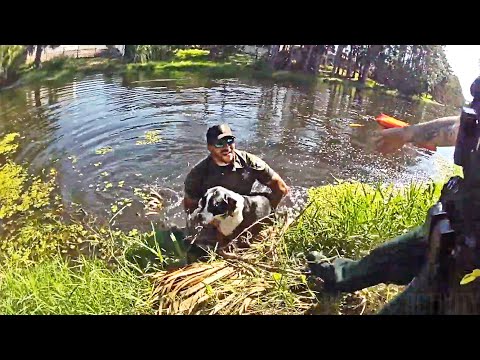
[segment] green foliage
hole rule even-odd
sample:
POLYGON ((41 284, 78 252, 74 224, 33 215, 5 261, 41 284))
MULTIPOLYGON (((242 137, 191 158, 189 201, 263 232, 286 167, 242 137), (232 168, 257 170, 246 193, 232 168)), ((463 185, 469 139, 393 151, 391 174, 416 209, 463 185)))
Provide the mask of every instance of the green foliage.
POLYGON ((18 145, 17 143, 14 143, 16 137, 20 136, 20 134, 18 133, 12 133, 5 135, 3 139, 0 140, 0 155, 5 155, 9 154, 13 152, 17 149, 18 145))
POLYGON ((25 47, 22 45, 0 45, 0 86, 2 83, 2 78, 4 82, 15 78, 20 67, 24 62, 25 47))
POLYGON ((42 66, 43 70, 47 71, 48 72, 52 72, 59 71, 67 67, 71 61, 69 57, 65 56, 58 56, 48 61, 44 62, 42 66))
POLYGON ((58 256, 28 267, 20 267, 14 263, 8 263, 0 267, 0 314, 145 314, 152 313, 152 305, 149 299, 152 291, 152 287, 148 280, 140 277, 128 267, 111 268, 105 262, 97 260, 90 260, 82 257, 72 264, 58 256))
MULTIPOLYGON (((35 176, 30 176, 25 169, 8 158, 17 148, 17 143, 12 143, 19 134, 8 134, 0 142, 0 153, 7 156, 6 162, 0 169, 0 218, 3 222, 2 229, 7 236, 5 240, 0 243, 0 260, 7 258, 12 258, 26 262, 52 251, 57 251, 57 246, 66 239, 61 228, 53 228, 53 224, 56 222, 54 213, 48 210, 51 203, 53 203, 52 192, 55 188, 55 177, 56 173, 53 169, 47 174, 45 179, 35 176), (37 209, 42 209, 39 217, 33 216, 37 209)), ((68 225, 64 232, 69 233, 68 225)))
POLYGON ((243 50, 244 49, 244 45, 207 45, 209 46, 204 46, 202 47, 208 50, 209 50, 209 58, 213 60, 225 60, 235 54, 237 54, 243 50))
POLYGON ((209 54, 209 50, 195 49, 178 49, 174 51, 175 56, 175 60, 183 61, 188 60, 195 60, 200 61, 207 60, 209 54))
POLYGON ((419 95, 423 93, 433 94, 435 100, 455 105, 463 101, 460 84, 452 80, 452 71, 446 56, 444 46, 440 45, 384 45, 382 51, 376 60, 373 75, 374 79, 388 87, 397 89, 402 93, 406 95, 419 95), (449 83, 448 90, 446 84, 449 83), (444 92, 448 92, 447 97, 444 92))
POLYGON ((28 174, 24 168, 8 159, 8 155, 10 155, 17 149, 18 144, 12 142, 20 135, 17 133, 13 133, 5 136, 0 142, 0 154, 7 156, 6 163, 0 167, 0 219, 5 219, 17 214, 24 213, 32 208, 39 208, 44 207, 50 203, 50 194, 54 187, 54 181, 55 171, 53 170, 49 173, 50 179, 45 182, 37 177, 33 177, 28 184, 28 174))
POLYGON ((18 203, 24 191, 23 185, 27 178, 27 172, 21 167, 9 161, 1 167, 0 172, 0 220, 12 216, 19 208, 18 203))
POLYGON ((312 249, 321 250, 330 256, 339 255, 349 257, 358 258, 366 254, 378 244, 408 231, 424 222, 428 209, 439 197, 442 184, 415 184, 402 188, 394 188, 393 185, 387 187, 379 185, 375 186, 353 182, 341 182, 338 184, 309 189, 309 205, 298 220, 295 226, 289 229, 286 235, 287 242, 292 252, 300 252, 312 249))
POLYGON ((72 78, 75 76, 80 77, 89 74, 98 72, 111 73, 115 72, 119 73, 123 72, 124 66, 118 59, 91 58, 77 59, 60 56, 58 57, 44 62, 41 69, 30 68, 26 69, 21 72, 21 81, 25 83, 33 83, 41 81, 58 81, 72 78))
POLYGON ((145 63, 152 61, 158 61, 165 60, 171 57, 173 53, 173 48, 169 45, 137 45, 135 51, 134 62, 145 63))

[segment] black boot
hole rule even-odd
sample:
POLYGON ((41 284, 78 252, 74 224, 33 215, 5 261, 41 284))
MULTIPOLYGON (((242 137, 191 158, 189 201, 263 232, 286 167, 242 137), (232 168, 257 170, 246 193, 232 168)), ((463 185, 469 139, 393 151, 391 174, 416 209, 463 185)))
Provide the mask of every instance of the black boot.
POLYGON ((325 292, 331 295, 335 295, 339 292, 335 289, 336 279, 335 274, 335 270, 333 265, 323 253, 314 251, 307 254, 306 258, 308 263, 308 273, 310 274, 308 278, 308 282, 311 288, 316 291, 321 292, 325 292))

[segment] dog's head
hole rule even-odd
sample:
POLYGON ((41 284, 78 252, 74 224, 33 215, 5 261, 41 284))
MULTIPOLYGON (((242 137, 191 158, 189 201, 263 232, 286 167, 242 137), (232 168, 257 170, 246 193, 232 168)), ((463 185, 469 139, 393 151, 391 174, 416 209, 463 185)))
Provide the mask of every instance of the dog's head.
POLYGON ((241 196, 233 192, 220 186, 216 186, 207 190, 204 196, 199 200, 199 204, 196 210, 192 214, 192 218, 198 223, 202 225, 209 224, 214 220, 218 220, 220 221, 234 214, 237 209, 237 201, 236 197, 241 196))

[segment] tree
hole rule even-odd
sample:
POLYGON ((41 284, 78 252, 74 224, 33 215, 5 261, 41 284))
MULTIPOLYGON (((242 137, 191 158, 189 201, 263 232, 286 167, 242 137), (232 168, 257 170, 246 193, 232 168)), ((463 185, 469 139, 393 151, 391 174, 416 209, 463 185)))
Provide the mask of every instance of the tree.
POLYGON ((224 60, 228 58, 230 56, 234 54, 242 51, 244 47, 244 45, 205 45, 201 47, 204 48, 210 51, 209 56, 210 60, 224 60))
POLYGON ((41 64, 41 58, 42 52, 45 48, 49 47, 54 48, 58 47, 60 45, 27 45, 26 47, 28 54, 33 54, 34 50, 35 52, 34 67, 36 68, 40 68, 41 64))
POLYGON ((21 64, 25 63, 25 50, 24 46, 20 45, 0 45, 0 84, 5 83, 9 83, 15 80, 17 76, 17 72, 21 64))
POLYGON ((124 58, 127 61, 133 61, 133 60, 135 56, 136 45, 125 45, 124 58))
POLYGON ((333 66, 332 71, 332 75, 339 74, 342 61, 343 51, 346 46, 347 45, 338 45, 336 52, 333 66))
POLYGON ((319 68, 322 58, 328 49, 326 45, 273 45, 270 47, 268 63, 275 70, 284 70, 297 71, 309 73, 314 75, 318 73, 319 68))
POLYGON ((373 63, 380 52, 382 51, 383 45, 372 45, 368 47, 368 48, 364 64, 361 75, 359 81, 361 84, 365 84, 369 73, 371 64, 373 63))

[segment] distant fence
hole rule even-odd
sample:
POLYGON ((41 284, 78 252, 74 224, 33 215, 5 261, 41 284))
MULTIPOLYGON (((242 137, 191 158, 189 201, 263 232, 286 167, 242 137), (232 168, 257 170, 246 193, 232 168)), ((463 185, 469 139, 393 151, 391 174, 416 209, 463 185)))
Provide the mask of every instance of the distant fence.
MULTIPOLYGON (((60 46, 55 48, 47 48, 42 51, 41 61, 46 61, 52 59, 56 57, 63 56, 75 58, 90 58, 100 56, 101 53, 107 50, 107 47, 86 47, 78 46, 76 49, 71 47, 64 47, 60 46)), ((35 51, 34 53, 27 56, 27 62, 33 61, 35 57, 35 51)))

